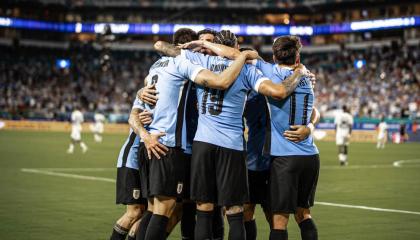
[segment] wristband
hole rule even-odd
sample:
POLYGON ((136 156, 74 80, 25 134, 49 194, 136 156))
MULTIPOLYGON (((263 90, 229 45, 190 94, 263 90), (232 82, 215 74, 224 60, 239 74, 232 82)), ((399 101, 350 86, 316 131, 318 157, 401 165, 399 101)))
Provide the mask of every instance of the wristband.
POLYGON ((312 134, 315 128, 314 124, 311 122, 307 124, 307 126, 310 130, 311 134, 312 134))

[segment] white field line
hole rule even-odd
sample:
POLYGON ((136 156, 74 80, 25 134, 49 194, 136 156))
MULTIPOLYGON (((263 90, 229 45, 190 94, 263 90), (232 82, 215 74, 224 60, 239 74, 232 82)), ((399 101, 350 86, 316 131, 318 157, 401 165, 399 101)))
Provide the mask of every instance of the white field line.
MULTIPOLYGON (((30 169, 24 168, 20 170, 23 172, 41 174, 53 176, 72 178, 77 179, 88 180, 99 181, 110 182, 115 183, 115 180, 110 178, 98 177, 73 174, 54 172, 50 170, 49 171, 36 169, 30 169)), ((316 204, 321 205, 337 207, 357 209, 368 210, 372 211, 385 212, 399 213, 408 214, 420 215, 420 212, 401 210, 380 208, 372 207, 357 205, 353 205, 333 203, 325 202, 316 202, 316 204)))
POLYGON ((359 209, 374 211, 383 212, 399 213, 408 214, 420 215, 420 212, 410 211, 393 209, 389 209, 372 207, 357 205, 340 204, 336 203, 322 202, 315 202, 315 204, 329 206, 346 208, 359 209))
POLYGON ((64 177, 76 179, 88 180, 97 181, 110 182, 114 183, 116 182, 115 179, 100 177, 88 176, 84 175, 72 174, 66 173, 62 173, 44 170, 32 169, 26 169, 24 168, 20 170, 23 172, 41 174, 53 176, 64 177))
POLYGON ((402 167, 403 164, 408 163, 416 163, 418 164, 412 165, 410 164, 409 166, 411 167, 420 166, 419 163, 420 165, 420 159, 411 159, 407 160, 398 160, 393 162, 393 166, 396 167, 402 167))
POLYGON ((116 171, 116 167, 112 168, 29 168, 32 169, 43 171, 51 171, 68 172, 94 172, 111 171, 116 171))

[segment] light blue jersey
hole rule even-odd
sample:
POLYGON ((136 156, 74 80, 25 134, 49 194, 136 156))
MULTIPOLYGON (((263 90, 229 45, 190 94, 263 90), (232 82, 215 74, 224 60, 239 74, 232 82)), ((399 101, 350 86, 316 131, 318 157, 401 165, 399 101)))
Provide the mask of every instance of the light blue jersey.
POLYGON ((193 63, 182 56, 175 57, 177 58, 167 57, 163 57, 154 63, 149 72, 147 79, 148 83, 156 84, 156 89, 159 94, 159 99, 153 109, 153 118, 152 122, 149 126, 149 133, 158 133, 163 132, 167 134, 159 139, 161 143, 169 147, 181 147, 186 150, 186 146, 183 142, 183 133, 186 103, 187 94, 191 85, 190 79, 193 82, 199 72, 204 69, 202 66, 193 63))
POLYGON ((263 155, 263 149, 266 136, 266 128, 270 123, 267 117, 268 111, 266 100, 264 96, 254 91, 249 93, 247 102, 246 102, 244 114, 248 128, 247 155, 247 169, 254 171, 262 171, 270 169, 270 163, 271 159, 270 155, 263 155))
MULTIPOLYGON (((288 140, 283 136, 284 131, 288 130, 291 125, 306 125, 309 123, 313 108, 314 96, 312 85, 309 78, 303 77, 295 90, 289 97, 281 101, 268 98, 271 123, 270 155, 275 156, 308 155, 319 154, 318 150, 311 135, 306 139, 297 143, 288 140)), ((273 64, 258 60, 256 66, 259 69, 275 83, 280 83, 293 73, 292 69, 284 67, 280 67, 276 64, 273 64)))
POLYGON ((183 133, 182 144, 186 146, 185 149, 185 153, 188 154, 192 154, 192 145, 195 134, 197 129, 198 121, 197 97, 196 92, 196 88, 195 84, 192 84, 187 96, 185 108, 184 120, 183 133))
MULTIPOLYGON (((139 169, 138 154, 139 147, 140 145, 140 137, 136 135, 134 131, 131 128, 127 139, 121 149, 118 157, 117 164, 117 168, 124 167, 132 168, 135 169, 139 169)), ((138 99, 136 99, 133 104, 132 109, 143 109, 143 107, 141 103, 138 99)))
MULTIPOLYGON (((227 148, 242 151, 244 148, 244 142, 243 133, 244 127, 242 118, 247 95, 252 89, 258 89, 258 86, 262 81, 267 80, 254 66, 245 64, 242 69, 239 76, 231 86, 226 90, 218 90, 197 86, 197 93, 199 117, 197 130, 194 141, 200 141, 227 148)), ((181 54, 187 58, 216 73, 220 73, 228 67, 232 61, 224 58, 206 55, 183 50, 181 54)))

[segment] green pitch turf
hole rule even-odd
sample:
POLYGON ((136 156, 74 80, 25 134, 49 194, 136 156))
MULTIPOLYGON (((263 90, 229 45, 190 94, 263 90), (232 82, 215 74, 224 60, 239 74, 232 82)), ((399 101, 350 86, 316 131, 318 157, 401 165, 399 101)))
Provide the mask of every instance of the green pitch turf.
MULTIPOLYGON (((86 240, 101 239, 108 239, 115 221, 124 211, 124 207, 115 205, 115 184, 105 179, 115 179, 116 174, 115 167, 118 153, 126 135, 105 135, 104 142, 100 144, 94 143, 92 135, 85 133, 84 138, 90 149, 86 154, 81 154, 78 147, 73 155, 66 154, 70 134, 60 133, 22 132, 0 131, 0 239, 86 240), (100 178, 91 180, 65 177, 70 175, 57 176, 34 173, 32 169, 45 171, 45 168, 69 168, 50 170, 54 173, 89 176, 100 178)), ((376 150, 374 144, 351 143, 348 167, 338 167, 336 148, 333 143, 317 142, 321 155, 321 170, 316 201, 326 203, 344 204, 350 208, 317 204, 312 211, 319 230, 320 239, 326 240, 351 239, 357 240, 366 239, 401 239, 408 240, 420 239, 420 160, 405 163, 399 168, 391 166, 394 161, 420 158, 420 144, 387 145, 385 150, 376 150), (380 209, 390 209, 410 211, 418 214, 388 212, 380 209), (356 205, 379 209, 380 211, 352 208, 356 205)), ((269 230, 259 208, 257 213, 258 239, 268 239, 269 230)), ((298 229, 292 220, 289 225, 289 239, 300 239, 298 229)), ((169 239, 181 239, 178 226, 169 239)))

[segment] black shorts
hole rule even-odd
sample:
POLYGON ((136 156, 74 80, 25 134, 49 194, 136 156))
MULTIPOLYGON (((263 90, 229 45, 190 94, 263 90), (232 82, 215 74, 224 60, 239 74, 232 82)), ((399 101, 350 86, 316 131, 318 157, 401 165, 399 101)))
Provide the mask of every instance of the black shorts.
POLYGON ((194 141, 193 145, 191 165, 191 200, 198 202, 209 203, 213 203, 220 206, 228 206, 241 205, 249 201, 247 174, 245 156, 244 152, 226 148, 203 142, 194 141))
POLYGON ((185 163, 185 169, 184 184, 184 188, 183 192, 184 192, 183 196, 184 200, 188 200, 190 199, 191 183, 191 159, 192 155, 190 154, 186 154, 184 155, 185 163))
POLYGON ((254 204, 260 204, 261 206, 264 210, 268 210, 268 195, 269 187, 268 189, 269 176, 270 172, 269 170, 259 171, 248 170, 248 174, 249 194, 249 203, 254 204))
POLYGON ((138 204, 147 204, 147 199, 142 197, 140 190, 141 190, 140 181, 139 170, 126 167, 121 167, 117 169, 116 194, 116 203, 119 204, 129 205, 138 204))
POLYGON ((310 208, 314 203, 315 194, 319 173, 320 164, 319 155, 312 155, 308 156, 290 156, 274 157, 271 165, 269 186, 270 192, 269 200, 270 210, 274 213, 295 213, 298 207, 301 208, 310 208))
POLYGON ((178 198, 183 198, 184 196, 185 163, 185 155, 182 149, 178 147, 168 147, 168 151, 165 156, 161 156, 161 159, 157 159, 152 153, 152 159, 148 159, 147 152, 145 146, 139 150, 139 159, 142 167, 140 173, 140 177, 142 182, 141 189, 143 196, 150 198, 157 196, 173 197, 178 198))

